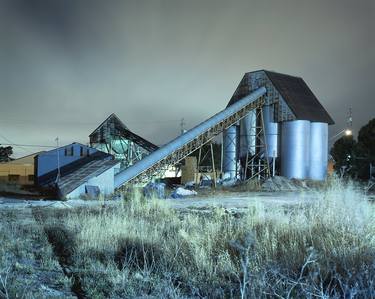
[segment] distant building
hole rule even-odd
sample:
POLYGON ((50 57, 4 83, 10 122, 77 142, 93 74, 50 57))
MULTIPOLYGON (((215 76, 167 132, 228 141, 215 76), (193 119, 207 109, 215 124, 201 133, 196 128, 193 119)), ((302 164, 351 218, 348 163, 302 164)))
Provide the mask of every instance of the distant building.
POLYGON ((114 177, 116 169, 120 168, 120 161, 115 161, 113 156, 90 147, 79 143, 73 143, 62 147, 41 153, 35 156, 35 169, 34 169, 36 185, 46 188, 52 188, 56 189, 58 196, 62 198, 77 198, 84 194, 95 195, 102 194, 107 195, 113 193, 114 189, 114 177))
POLYGON ((0 163, 0 180, 7 182, 13 182, 22 185, 30 185, 34 184, 34 157, 41 153, 36 153, 30 155, 19 158, 8 162, 4 162, 0 163))
POLYGON ((121 169, 124 169, 132 165, 141 160, 150 153, 158 149, 158 147, 149 141, 131 131, 114 113, 106 119, 89 135, 90 145, 94 148, 113 155, 115 159, 121 161, 121 169))

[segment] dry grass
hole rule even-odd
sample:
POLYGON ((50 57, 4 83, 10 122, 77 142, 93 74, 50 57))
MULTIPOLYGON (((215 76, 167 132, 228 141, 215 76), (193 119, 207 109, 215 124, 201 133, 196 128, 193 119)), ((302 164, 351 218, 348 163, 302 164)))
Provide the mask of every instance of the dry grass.
MULTIPOLYGON (((80 289, 81 293, 90 298, 257 298, 375 298, 375 230, 374 209, 352 183, 345 184, 333 178, 320 193, 319 200, 287 208, 267 208, 258 203, 250 207, 246 213, 234 215, 221 208, 215 208, 209 213, 182 213, 171 208, 162 200, 147 200, 134 190, 121 207, 110 208, 52 211, 42 217, 43 228, 66 275, 72 277, 73 288, 80 289)), ((48 255, 53 251, 49 248, 48 255)))
POLYGON ((43 229, 33 218, 30 210, 20 211, 5 211, 0 211, 0 298, 55 298, 62 297, 69 298, 70 290, 70 283, 63 274, 44 233, 43 229))
POLYGON ((373 210, 361 194, 355 191, 352 185, 344 185, 334 180, 322 194, 319 201, 285 210, 268 210, 258 204, 240 217, 234 217, 222 209, 214 209, 209 215, 189 214, 182 215, 166 206, 161 200, 145 200, 139 195, 135 194, 132 199, 116 210, 84 211, 69 214, 62 219, 65 225, 75 236, 76 244, 75 267, 81 271, 83 287, 89 296, 100 298, 127 298, 149 295, 159 298, 206 297, 213 298, 256 298, 269 297, 296 298, 304 297, 331 298, 372 298, 375 294, 375 247, 373 210))

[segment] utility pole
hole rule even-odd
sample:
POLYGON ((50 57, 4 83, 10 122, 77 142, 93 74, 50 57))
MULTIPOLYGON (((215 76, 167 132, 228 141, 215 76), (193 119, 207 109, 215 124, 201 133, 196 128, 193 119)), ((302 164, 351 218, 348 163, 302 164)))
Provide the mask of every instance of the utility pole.
POLYGON ((56 145, 57 157, 57 175, 55 183, 57 184, 59 182, 60 176, 60 167, 59 150, 59 139, 57 136, 55 140, 56 141, 56 145))
POLYGON ((184 118, 182 118, 180 122, 180 132, 182 136, 186 131, 184 128, 185 124, 184 118))
POLYGON ((347 129, 351 131, 352 131, 352 109, 351 106, 348 110, 347 126, 347 129))

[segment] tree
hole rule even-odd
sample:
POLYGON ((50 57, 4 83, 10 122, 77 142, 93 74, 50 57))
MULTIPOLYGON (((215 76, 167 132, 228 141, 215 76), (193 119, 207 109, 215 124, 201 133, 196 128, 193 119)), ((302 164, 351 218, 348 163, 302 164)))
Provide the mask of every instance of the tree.
POLYGON ((369 176, 369 166, 372 162, 375 166, 375 119, 372 119, 369 123, 361 128, 358 135, 358 142, 355 141, 352 136, 345 136, 336 141, 331 151, 331 154, 335 161, 335 170, 341 175, 343 171, 347 174, 356 179, 368 180, 369 176))
POLYGON ((356 172, 359 178, 365 180, 369 179, 369 173, 370 167, 368 166, 372 163, 375 166, 375 117, 367 124, 360 129, 358 136, 358 142, 356 146, 356 151, 355 155, 356 161, 356 172))
POLYGON ((358 144, 360 144, 364 151, 363 154, 365 154, 370 162, 375 162, 375 118, 371 120, 370 119, 369 123, 361 128, 358 135, 358 144))
POLYGON ((335 142, 330 152, 332 156, 335 161, 335 168, 336 172, 343 174, 343 172, 347 173, 351 173, 353 166, 353 156, 355 148, 356 142, 353 138, 353 136, 343 136, 335 142))
POLYGON ((3 147, 0 146, 0 162, 7 162, 11 160, 13 159, 10 157, 13 153, 13 148, 11 146, 3 147))

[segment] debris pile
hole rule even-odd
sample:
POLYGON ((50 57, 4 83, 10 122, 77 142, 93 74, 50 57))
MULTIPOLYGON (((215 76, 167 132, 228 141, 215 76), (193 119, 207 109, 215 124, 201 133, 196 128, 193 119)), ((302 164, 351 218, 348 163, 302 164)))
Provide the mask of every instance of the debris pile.
POLYGON ((164 199, 165 197, 165 186, 167 186, 163 183, 157 183, 149 182, 143 189, 143 194, 146 198, 150 198, 155 197, 155 198, 164 199))
POLYGON ((302 191, 311 189, 307 186, 306 181, 294 179, 288 179, 284 177, 280 176, 273 176, 275 177, 268 178, 262 185, 262 190, 265 191, 271 192, 280 191, 302 191))
POLYGON ((171 195, 172 198, 181 198, 190 196, 194 196, 197 195, 197 192, 193 190, 189 190, 181 187, 178 187, 176 190, 175 189, 171 195))

